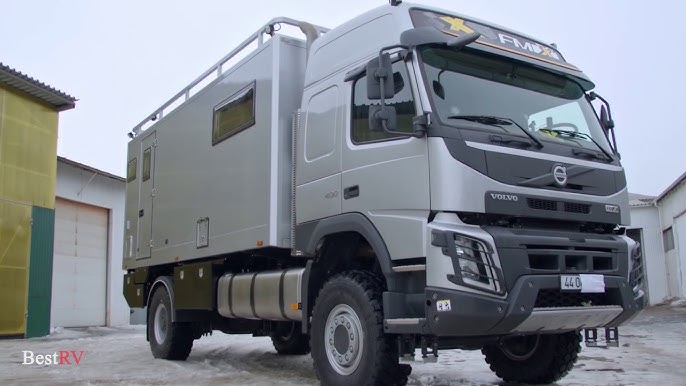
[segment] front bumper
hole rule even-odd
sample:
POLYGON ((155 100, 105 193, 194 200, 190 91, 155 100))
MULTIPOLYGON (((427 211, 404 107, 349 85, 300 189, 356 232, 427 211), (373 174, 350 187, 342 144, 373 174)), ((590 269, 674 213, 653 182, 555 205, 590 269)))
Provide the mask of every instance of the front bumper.
POLYGON ((623 277, 605 276, 606 293, 602 294, 585 294, 559 291, 559 275, 528 275, 519 278, 506 299, 499 299, 487 296, 455 290, 427 287, 426 292, 425 321, 422 329, 424 333, 437 336, 475 336, 538 332, 559 332, 599 327, 616 327, 634 317, 644 306, 644 298, 642 294, 635 298, 632 289, 623 277), (437 304, 448 299, 451 305, 450 310, 439 311, 437 304), (590 305, 575 305, 586 295, 590 305), (592 305, 593 300, 604 304, 592 305))
POLYGON ((637 244, 623 236, 594 234, 555 230, 491 227, 481 227, 462 223, 455 214, 439 214, 429 226, 430 244, 427 249, 426 266, 426 284, 423 293, 393 295, 400 298, 393 301, 390 293, 384 294, 384 306, 391 319, 386 319, 386 332, 404 334, 416 333, 438 336, 466 337, 473 336, 493 336, 517 333, 556 332, 603 327, 616 327, 634 317, 644 306, 644 297, 639 280, 627 281, 632 268, 630 257, 637 244), (561 290, 560 275, 584 275, 602 275, 605 289, 603 293, 585 293, 561 290), (393 307, 404 303, 412 303, 414 307, 393 307))

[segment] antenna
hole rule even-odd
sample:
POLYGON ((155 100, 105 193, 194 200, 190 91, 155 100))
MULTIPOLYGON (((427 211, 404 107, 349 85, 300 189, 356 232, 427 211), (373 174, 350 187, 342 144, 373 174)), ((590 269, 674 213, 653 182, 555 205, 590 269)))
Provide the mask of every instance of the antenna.
POLYGON ((402 3, 402 0, 390 0, 391 7, 392 6, 397 6, 402 3))

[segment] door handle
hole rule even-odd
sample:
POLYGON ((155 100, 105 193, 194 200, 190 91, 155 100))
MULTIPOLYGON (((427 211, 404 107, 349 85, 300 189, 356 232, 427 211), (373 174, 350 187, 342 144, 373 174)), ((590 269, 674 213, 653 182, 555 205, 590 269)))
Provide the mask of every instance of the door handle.
POLYGON ((360 196, 359 195, 359 187, 360 186, 357 185, 345 188, 344 189, 344 199, 348 199, 356 197, 360 196))

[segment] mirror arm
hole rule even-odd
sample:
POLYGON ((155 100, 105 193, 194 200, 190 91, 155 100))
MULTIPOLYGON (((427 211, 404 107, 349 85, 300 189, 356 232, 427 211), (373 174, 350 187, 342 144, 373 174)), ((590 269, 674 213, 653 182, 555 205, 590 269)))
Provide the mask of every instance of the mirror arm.
POLYGON ((592 101, 596 99, 596 98, 602 101, 602 102, 605 106, 607 109, 608 118, 611 122, 612 120, 611 108, 608 101, 594 91, 592 91, 587 94, 588 101, 592 101))
MULTIPOLYGON (((384 73, 382 77, 380 73, 384 68, 379 68, 374 76, 378 78, 380 83, 381 92, 380 97, 380 104, 382 107, 385 106, 385 80, 387 76, 393 76, 393 74, 388 74, 384 73)), ((379 63, 382 63, 382 59, 384 52, 396 48, 402 48, 408 51, 408 47, 403 45, 397 44, 394 45, 383 47, 379 50, 378 59, 379 57, 379 63)))
POLYGON ((387 125, 387 119, 380 118, 382 127, 384 131, 390 134, 400 135, 408 137, 422 138, 426 136, 427 127, 430 123, 430 118, 429 113, 425 113, 414 117, 413 120, 413 125, 414 131, 411 133, 393 130, 390 130, 387 125))
POLYGON ((394 45, 383 47, 379 50, 379 59, 383 53, 389 50, 396 48, 401 48, 406 50, 407 52, 409 49, 410 48, 406 46, 401 44, 398 44, 394 45))
POLYGON ((382 120, 381 124, 384 131, 390 134, 398 135, 406 137, 413 137, 420 138, 424 137, 424 132, 422 131, 416 130, 412 133, 393 130, 388 129, 387 122, 387 120, 382 120))
MULTIPOLYGON (((385 107, 385 84, 386 76, 380 77, 379 76, 380 88, 380 104, 382 108, 385 107)), ((385 119, 383 123, 385 127, 385 119)), ((378 72, 382 69, 378 69, 377 72, 378 72)), ((376 76, 376 75, 377 74, 373 75, 376 76)))
POLYGON ((598 98, 599 99, 604 103, 607 109, 608 113, 608 117, 611 121, 612 117, 611 111, 610 107, 609 102, 602 97, 596 93, 595 92, 591 92, 592 99, 598 98))
MULTIPOLYGON (((606 122, 601 122, 602 127, 606 132, 607 137, 608 135, 608 140, 611 140, 611 145, 615 154, 619 158, 621 159, 621 155, 618 151, 615 134, 614 127, 614 123, 612 117, 610 105, 608 101, 594 91, 590 91, 587 95, 589 102, 595 100, 596 98, 599 99, 607 110, 607 120, 609 124, 606 127, 606 122)), ((601 116, 603 115, 601 112, 601 116)))

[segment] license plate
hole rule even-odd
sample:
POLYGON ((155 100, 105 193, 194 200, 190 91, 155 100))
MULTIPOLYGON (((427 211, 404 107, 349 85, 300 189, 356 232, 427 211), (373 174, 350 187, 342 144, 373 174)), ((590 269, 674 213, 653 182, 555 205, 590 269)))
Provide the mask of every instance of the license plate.
POLYGON ((560 275, 560 289, 563 291, 572 291, 586 293, 604 293, 605 291, 604 276, 595 274, 581 274, 577 275, 560 275))

